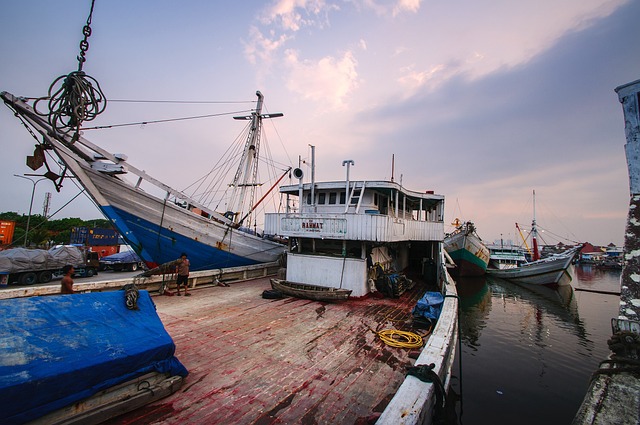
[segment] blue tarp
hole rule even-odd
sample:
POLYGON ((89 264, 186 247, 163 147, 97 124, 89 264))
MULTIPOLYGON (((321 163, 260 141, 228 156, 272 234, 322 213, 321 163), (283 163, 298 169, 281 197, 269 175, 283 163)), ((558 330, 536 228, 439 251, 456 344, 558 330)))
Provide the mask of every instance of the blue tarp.
POLYGON ((441 312, 444 300, 443 295, 439 292, 426 292, 424 296, 418 301, 412 312, 414 316, 421 316, 428 319, 438 319, 441 312))
POLYGON ((29 421, 88 397, 100 391, 152 371, 167 372, 173 375, 187 376, 187 369, 174 357, 175 345, 163 326, 148 291, 139 291, 138 310, 126 309, 124 291, 115 291, 0 300, 0 422, 4 424, 16 424, 29 421))

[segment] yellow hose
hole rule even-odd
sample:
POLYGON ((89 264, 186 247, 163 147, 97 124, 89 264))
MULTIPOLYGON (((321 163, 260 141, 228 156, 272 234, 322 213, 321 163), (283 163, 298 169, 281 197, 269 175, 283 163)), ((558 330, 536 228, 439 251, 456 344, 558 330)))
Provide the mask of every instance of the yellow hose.
POLYGON ((375 332, 384 343, 390 346, 398 348, 421 348, 423 344, 423 338, 419 335, 412 332, 389 329, 375 332))

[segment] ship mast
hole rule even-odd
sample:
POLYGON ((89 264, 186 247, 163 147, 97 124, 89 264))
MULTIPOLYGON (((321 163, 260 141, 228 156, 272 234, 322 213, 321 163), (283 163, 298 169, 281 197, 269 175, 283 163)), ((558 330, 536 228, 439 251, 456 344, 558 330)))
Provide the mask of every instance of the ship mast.
POLYGON ((540 259, 537 241, 537 228, 536 221, 535 198, 535 190, 533 190, 533 216, 531 234, 532 232, 532 241, 533 249, 532 260, 535 261, 540 259))
POLYGON ((280 117, 284 115, 282 113, 266 114, 262 114, 263 96, 261 92, 257 90, 256 94, 258 98, 256 109, 250 116, 243 116, 233 117, 237 120, 252 120, 251 125, 240 162, 231 185, 233 187, 227 210, 224 215, 229 219, 238 224, 243 211, 251 211, 253 207, 253 202, 255 194, 255 188, 260 184, 257 182, 258 166, 258 161, 262 123, 262 119, 280 117), (244 206, 248 201, 248 206, 244 206))

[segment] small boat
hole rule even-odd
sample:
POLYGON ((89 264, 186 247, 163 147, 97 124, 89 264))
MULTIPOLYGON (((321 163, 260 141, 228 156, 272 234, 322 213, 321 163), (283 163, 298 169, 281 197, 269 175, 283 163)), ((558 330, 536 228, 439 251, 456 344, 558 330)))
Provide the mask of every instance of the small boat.
POLYGON ((4 317, 10 318, 0 330, 0 357, 4 360, 0 372, 0 416, 3 424, 37 423, 42 424, 85 423, 100 423, 111 416, 123 413, 172 394, 180 388, 188 374, 187 368, 175 357, 175 344, 165 329, 148 291, 139 291, 129 305, 128 291, 108 291, 5 299, 0 300, 0 311, 4 317))
MULTIPOLYGON (((183 252, 188 254, 192 270, 201 270, 232 267, 277 261, 284 253, 284 245, 247 227, 257 215, 256 208, 266 195, 256 202, 256 188, 262 184, 257 179, 258 155, 263 119, 277 117, 283 114, 262 114, 263 96, 258 90, 256 109, 248 115, 233 118, 248 121, 243 138, 238 138, 238 143, 228 151, 241 158, 231 183, 224 180, 216 169, 210 173, 211 181, 200 180, 195 187, 199 188, 199 196, 174 189, 129 163, 127 155, 109 152, 77 134, 64 133, 53 127, 46 116, 39 113, 22 99, 4 91, 0 95, 5 103, 30 131, 32 135, 40 133, 42 141, 37 144, 33 156, 28 157, 27 163, 34 171, 46 166, 47 172, 43 174, 54 182, 58 190, 72 173, 101 211, 150 269, 179 258, 183 252), (53 151, 64 166, 62 171, 52 171, 57 164, 49 166, 45 153, 53 151), (216 200, 212 200, 212 193, 224 193, 224 211, 215 211, 216 200)), ((288 173, 288 168, 272 188, 288 173)))
POLYGON ((560 280, 566 272, 576 254, 579 250, 579 247, 574 247, 564 253, 538 260, 521 264, 516 267, 499 269, 488 268, 486 272, 492 276, 515 282, 536 285, 557 285, 560 280))
POLYGON ((319 301, 329 301, 344 300, 348 299, 352 291, 345 289, 315 285, 292 282, 279 279, 271 279, 271 285, 273 289, 282 293, 285 295, 319 301))
POLYGON ((462 224, 457 218, 453 224, 456 228, 452 233, 445 235, 444 244, 444 248, 457 266, 452 270, 452 274, 463 277, 477 276, 481 276, 485 274, 490 258, 490 254, 489 250, 477 233, 476 228, 473 222, 467 221, 462 224))
MULTIPOLYGON (((553 286, 558 284, 575 257, 583 246, 581 245, 575 246, 561 253, 552 255, 541 260, 537 239, 537 227, 535 215, 535 189, 533 192, 533 217, 531 229, 532 245, 533 245, 531 255, 533 261, 529 262, 517 260, 515 264, 511 263, 502 263, 503 268, 498 261, 498 267, 489 267, 486 272, 493 276, 519 283, 535 285, 548 285, 553 286)), ((516 223, 516 227, 520 230, 519 226, 516 223)), ((512 252, 519 254, 517 250, 512 252)), ((502 253, 506 251, 499 251, 502 253)))

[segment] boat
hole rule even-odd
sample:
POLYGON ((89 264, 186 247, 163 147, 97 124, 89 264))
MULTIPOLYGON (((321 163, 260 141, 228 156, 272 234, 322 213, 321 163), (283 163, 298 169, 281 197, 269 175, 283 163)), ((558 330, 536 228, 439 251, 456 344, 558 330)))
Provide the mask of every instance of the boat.
POLYGON ((558 254, 542 259, 522 264, 516 267, 501 269, 494 269, 488 268, 487 273, 495 277, 515 282, 536 285, 557 285, 560 280, 566 272, 576 254, 578 249, 574 247, 562 254, 558 254))
MULTIPOLYGON (((503 262, 497 261, 497 267, 493 266, 488 268, 486 272, 493 276, 514 282, 535 285, 542 285, 557 286, 560 281, 566 273, 567 269, 578 254, 582 246, 581 244, 568 249, 563 252, 551 255, 545 258, 540 259, 540 252, 537 239, 537 226, 535 212, 535 189, 533 192, 533 217, 531 229, 532 245, 531 255, 532 261, 522 261, 518 259, 514 263, 503 262)), ((499 254, 504 254, 505 251, 501 250, 499 254)), ((518 224, 515 225, 520 230, 518 224)), ((517 250, 511 253, 517 253, 517 250)))
POLYGON ((354 181, 349 178, 349 167, 354 164, 353 160, 344 160, 347 171, 346 180, 319 182, 314 180, 314 170, 310 182, 304 182, 304 172, 298 167, 293 174, 299 180, 297 184, 280 186, 280 194, 286 197, 286 212, 265 213, 265 232, 288 239, 289 245, 286 256, 286 281, 352 290, 352 297, 362 297, 389 284, 397 284, 393 275, 411 267, 424 273, 430 281, 435 282, 439 265, 441 247, 444 237, 444 196, 435 194, 431 191, 420 192, 408 190, 394 181, 354 181), (387 280, 390 275, 394 283, 387 280))
POLYGON ((0 419, 3 424, 23 424, 99 423, 110 417, 170 395, 181 388, 188 373, 187 368, 174 356, 176 347, 161 321, 148 291, 136 291, 135 299, 129 298, 126 291, 91 292, 62 295, 23 297, 0 300, 0 312, 8 319, 0 329, 2 366, 0 370, 0 419))
POLYGON ((489 250, 477 233, 476 228, 473 222, 468 221, 461 223, 457 218, 453 223, 455 230, 445 236, 444 243, 444 248, 457 266, 452 270, 452 274, 463 277, 474 276, 482 276, 486 271, 490 258, 490 254, 489 250))
POLYGON ((319 301, 331 301, 344 300, 348 299, 352 291, 351 290, 322 286, 298 283, 296 282, 291 282, 279 279, 271 279, 271 285, 273 289, 285 295, 319 301))
MULTIPOLYGON (((224 212, 215 211, 204 199, 198 200, 184 192, 176 190, 131 164, 125 154, 109 152, 86 139, 79 133, 56 131, 45 116, 38 113, 22 99, 3 91, 1 96, 5 103, 31 132, 42 136, 35 149, 33 156, 28 157, 28 165, 35 170, 46 166, 45 176, 53 180, 58 190, 69 173, 75 177, 106 218, 110 220, 126 242, 145 262, 148 268, 152 268, 179 258, 183 252, 188 254, 192 270, 199 270, 240 266, 276 261, 284 254, 284 244, 248 228, 258 203, 253 200, 257 183, 257 166, 262 119, 282 116, 282 114, 262 114, 263 96, 258 90, 256 108, 250 115, 233 118, 247 121, 246 137, 241 159, 234 177, 229 187, 232 192, 224 212), (65 168, 59 173, 52 171, 46 159, 45 152, 54 151, 65 168)), ((288 173, 286 169, 280 180, 288 173)))
MULTIPOLYGON (((457 312, 450 311, 449 298, 456 297, 455 283, 447 272, 442 244, 444 239, 444 197, 431 191, 411 191, 393 180, 352 180, 349 175, 353 160, 346 160, 341 164, 346 167, 346 179, 336 181, 315 181, 315 147, 312 146, 311 179, 305 182, 303 169, 293 169, 293 174, 298 180, 298 184, 280 186, 280 192, 286 199, 286 211, 265 214, 265 232, 288 239, 288 248, 285 260, 286 267, 283 280, 311 286, 318 293, 318 286, 330 291, 350 291, 350 300, 338 304, 345 308, 367 300, 402 300, 414 295, 427 296, 429 286, 444 296, 444 305, 436 326, 449 327, 449 321, 457 322, 457 312)), ((435 392, 422 392, 414 386, 418 381, 404 382, 378 420, 384 424, 430 422, 431 415, 424 412, 435 403, 435 392)), ((430 337, 418 360, 418 364, 434 364, 445 389, 450 378, 451 364, 455 355, 455 342, 450 339, 457 330, 450 328, 451 332, 442 342, 430 337)), ((334 419, 322 423, 343 423, 343 419, 334 419)), ((357 421, 353 416, 348 422, 357 421)), ((385 313, 379 312, 386 317, 392 317, 385 313)), ((272 284, 280 282, 272 279, 272 284)))

